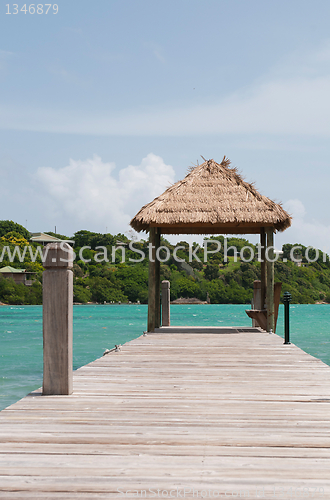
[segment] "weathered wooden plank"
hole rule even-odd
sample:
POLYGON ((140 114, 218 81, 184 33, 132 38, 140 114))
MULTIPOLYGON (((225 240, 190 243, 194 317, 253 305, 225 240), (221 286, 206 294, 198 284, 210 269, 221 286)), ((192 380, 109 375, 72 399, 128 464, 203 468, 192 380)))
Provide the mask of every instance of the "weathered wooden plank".
POLYGON ((91 455, 102 456, 106 455, 120 457, 129 456, 140 456, 144 455, 151 456, 197 456, 220 457, 224 456, 245 457, 266 457, 273 458, 277 457, 281 459, 285 457, 300 458, 329 458, 329 451, 327 447, 314 448, 310 447, 306 448, 278 447, 252 447, 236 446, 233 448, 229 446, 200 445, 188 446, 170 446, 163 444, 156 447, 143 443, 132 448, 131 444, 115 444, 110 447, 104 443, 100 443, 96 445, 92 443, 81 444, 40 443, 34 442, 29 443, 21 442, 18 443, 8 442, 6 443, 1 443, 1 452, 3 455, 10 454, 17 454, 22 456, 31 454, 50 455, 68 455, 72 456, 87 455, 91 455))

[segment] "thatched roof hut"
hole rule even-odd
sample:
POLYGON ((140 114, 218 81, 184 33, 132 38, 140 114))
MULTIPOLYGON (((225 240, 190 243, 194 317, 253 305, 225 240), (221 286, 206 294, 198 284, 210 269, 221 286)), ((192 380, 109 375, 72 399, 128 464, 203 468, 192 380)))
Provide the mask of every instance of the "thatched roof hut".
POLYGON ((220 165, 213 160, 209 160, 191 170, 183 180, 168 188, 165 192, 143 207, 132 220, 130 224, 137 231, 148 231, 151 248, 151 259, 149 255, 148 328, 148 332, 152 331, 160 325, 160 263, 157 253, 160 246, 160 234, 247 234, 260 233, 261 265, 261 301, 262 309, 256 313, 266 314, 267 331, 274 331, 275 322, 274 287, 274 244, 273 237, 275 230, 282 231, 291 225, 291 218, 281 205, 260 194, 253 185, 245 182, 235 168, 230 168, 230 161, 224 157, 220 165))
POLYGON ((149 231, 150 227, 158 227, 163 234, 246 234, 259 233, 262 228, 272 227, 276 230, 282 231, 291 225, 291 218, 281 205, 260 194, 253 185, 244 181, 235 168, 230 168, 230 161, 224 157, 220 165, 213 160, 209 160, 191 170, 184 179, 169 187, 165 192, 143 207, 130 222, 131 226, 137 231, 149 231))

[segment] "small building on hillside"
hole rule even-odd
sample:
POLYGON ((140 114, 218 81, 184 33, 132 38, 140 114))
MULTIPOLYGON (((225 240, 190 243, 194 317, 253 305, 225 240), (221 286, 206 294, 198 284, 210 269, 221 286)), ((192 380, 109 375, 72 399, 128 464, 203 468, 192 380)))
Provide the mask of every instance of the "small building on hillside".
POLYGON ((30 239, 31 241, 45 245, 49 243, 65 241, 65 242, 71 244, 69 243, 74 244, 74 240, 63 240, 43 232, 40 232, 36 233, 31 233, 31 237, 30 239))
POLYGON ((33 272, 28 272, 27 273, 25 269, 17 269, 10 266, 7 266, 0 269, 0 276, 4 277, 5 278, 12 278, 16 284, 23 284, 26 286, 31 286, 34 280, 28 278, 32 277, 31 275, 37 274, 33 272))

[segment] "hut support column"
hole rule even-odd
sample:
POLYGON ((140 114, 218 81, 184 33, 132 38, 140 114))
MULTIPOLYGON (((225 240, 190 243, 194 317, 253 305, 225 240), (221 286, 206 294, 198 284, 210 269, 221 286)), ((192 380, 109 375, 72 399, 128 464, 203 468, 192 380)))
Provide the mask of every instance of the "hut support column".
POLYGON ((147 331, 152 332, 156 328, 160 326, 160 263, 156 257, 157 251, 160 244, 160 231, 155 227, 151 227, 149 234, 149 265, 148 288, 148 324, 147 331))
POLYGON ((161 233, 159 228, 156 228, 155 248, 156 256, 156 260, 155 265, 156 263, 155 276, 155 328, 159 328, 161 325, 161 316, 160 295, 160 262, 158 258, 157 257, 157 250, 159 249, 160 245, 160 237, 161 233))
POLYGON ((274 245, 274 235, 273 228, 267 228, 266 231, 267 242, 266 245, 266 273, 267 277, 266 286, 266 296, 267 318, 267 330, 269 333, 271 329, 274 333, 274 245))
POLYGON ((265 309, 266 299, 266 276, 267 278, 266 269, 265 253, 266 245, 266 235, 265 230, 263 227, 261 230, 260 237, 260 241, 261 249, 260 253, 261 263, 261 309, 265 309))

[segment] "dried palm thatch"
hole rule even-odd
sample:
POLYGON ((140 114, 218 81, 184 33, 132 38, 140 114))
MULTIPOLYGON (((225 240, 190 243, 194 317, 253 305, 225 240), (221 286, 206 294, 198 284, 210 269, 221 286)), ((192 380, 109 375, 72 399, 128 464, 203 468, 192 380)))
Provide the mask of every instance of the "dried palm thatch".
POLYGON ((176 183, 167 189, 164 193, 142 208, 131 221, 131 226, 137 231, 148 231, 150 227, 159 227, 162 233, 169 234, 244 234, 259 233, 262 227, 272 227, 277 230, 282 231, 291 225, 291 218, 281 205, 260 194, 252 184, 246 183, 238 173, 236 168, 231 168, 229 159, 224 157, 220 165, 213 160, 208 160, 192 169, 183 180, 176 183))

